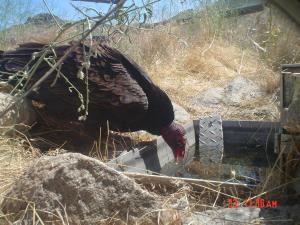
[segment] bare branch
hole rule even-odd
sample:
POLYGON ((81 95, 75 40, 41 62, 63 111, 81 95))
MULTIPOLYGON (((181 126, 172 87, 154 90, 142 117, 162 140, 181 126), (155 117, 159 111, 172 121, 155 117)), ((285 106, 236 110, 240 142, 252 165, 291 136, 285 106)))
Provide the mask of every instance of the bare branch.
POLYGON ((44 3, 48 11, 53 18, 56 24, 59 28, 61 30, 63 30, 56 18, 50 9, 46 0, 43 0, 44 3))

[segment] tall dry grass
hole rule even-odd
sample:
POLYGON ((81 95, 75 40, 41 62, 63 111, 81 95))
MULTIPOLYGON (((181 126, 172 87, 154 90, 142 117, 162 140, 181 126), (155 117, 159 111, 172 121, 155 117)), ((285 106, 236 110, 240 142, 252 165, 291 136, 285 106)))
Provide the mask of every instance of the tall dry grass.
POLYGON ((1 135, 0 138, 0 203, 4 194, 7 190, 13 183, 18 176, 22 174, 22 173, 31 163, 33 159, 39 156, 38 150, 31 148, 27 141, 21 138, 10 138, 1 135))
POLYGON ((283 12, 275 6, 271 5, 268 9, 266 13, 261 14, 257 19, 257 31, 256 38, 262 47, 267 51, 261 54, 262 59, 275 71, 279 71, 281 64, 300 63, 300 32, 299 25, 294 22, 283 12))

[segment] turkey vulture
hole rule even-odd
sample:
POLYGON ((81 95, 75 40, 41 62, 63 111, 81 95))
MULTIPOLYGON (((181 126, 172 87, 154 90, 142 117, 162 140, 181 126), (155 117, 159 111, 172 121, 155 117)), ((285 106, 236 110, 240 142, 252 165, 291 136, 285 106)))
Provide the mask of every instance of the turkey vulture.
MULTIPOLYGON (((25 88, 29 88, 49 70, 49 65, 63 56, 70 46, 76 45, 76 47, 63 62, 58 71, 56 71, 40 85, 38 89, 31 92, 27 98, 43 104, 46 112, 60 124, 67 123, 77 129, 75 124, 79 124, 87 129, 97 131, 100 126, 105 126, 108 120, 110 130, 123 132, 145 130, 152 134, 161 135, 173 151, 176 159, 184 156, 185 148, 185 131, 182 126, 174 122, 174 111, 170 100, 166 93, 156 86, 145 72, 131 59, 117 50, 104 44, 95 43, 91 45, 83 42, 79 43, 74 41, 67 44, 55 47, 48 51, 42 63, 36 68, 32 77, 28 78, 25 88), (91 56, 86 60, 88 52, 91 56), (88 112, 84 109, 88 106, 88 112)), ((38 59, 40 54, 48 45, 40 43, 23 43, 15 50, 0 53, 0 72, 2 80, 8 80, 8 73, 14 73, 31 69, 38 59)), ((11 78, 10 83, 15 82, 11 78)))

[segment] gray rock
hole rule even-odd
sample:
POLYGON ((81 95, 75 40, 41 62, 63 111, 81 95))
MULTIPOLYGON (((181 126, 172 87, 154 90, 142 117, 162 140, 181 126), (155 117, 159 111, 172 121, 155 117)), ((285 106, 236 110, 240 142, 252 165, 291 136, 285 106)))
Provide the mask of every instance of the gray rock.
POLYGON ((33 164, 16 182, 6 196, 1 206, 2 210, 5 214, 10 214, 15 215, 8 218, 15 222, 21 218, 29 224, 32 224, 33 215, 31 210, 24 211, 30 202, 35 204, 35 209, 39 211, 39 216, 44 220, 52 220, 57 219, 48 212, 58 215, 59 213, 63 216, 68 215, 68 220, 70 224, 100 224, 96 222, 109 218, 113 218, 123 221, 133 221, 136 217, 140 217, 151 210, 156 209, 161 205, 157 197, 144 190, 131 179, 121 174, 98 160, 76 153, 61 154, 63 155, 42 157, 33 164))
POLYGON ((294 205, 285 205, 279 206, 275 208, 264 208, 260 210, 260 214, 261 220, 264 222, 261 224, 270 225, 275 225, 279 224, 284 225, 295 225, 300 223, 300 217, 299 213, 300 211, 300 207, 299 203, 294 205))
POLYGON ((220 104, 222 100, 224 97, 224 88, 217 87, 219 88, 213 88, 209 89, 202 94, 192 99, 192 103, 198 105, 211 107, 215 107, 216 105, 220 104))
POLYGON ((173 106, 175 117, 175 122, 177 122, 181 124, 184 124, 190 120, 191 118, 190 114, 182 107, 177 104, 173 102, 172 104, 173 106))
POLYGON ((299 224, 300 220, 299 212, 300 208, 300 205, 287 205, 283 206, 279 206, 274 208, 258 208, 252 207, 224 208, 212 210, 208 210, 203 212, 194 212, 191 217, 186 217, 183 222, 184 225, 199 225, 197 224, 206 225, 233 225, 250 224, 273 225, 281 224, 284 225, 288 225, 299 224))
POLYGON ((262 92, 260 87, 252 81, 245 78, 241 76, 237 76, 230 84, 226 86, 224 90, 225 96, 224 102, 225 104, 236 105, 242 102, 243 101, 252 100, 258 97, 259 97, 263 96, 263 92, 262 92))
POLYGON ((192 217, 187 218, 184 224, 197 225, 199 224, 204 225, 234 225, 247 224, 251 223, 253 219, 259 218, 260 209, 258 208, 246 208, 240 207, 242 208, 230 208, 215 210, 209 210, 202 212, 194 213, 192 217))
MULTIPOLYGON (((25 99, 20 103, 16 105, 7 113, 2 117, 0 119, 0 126, 3 127, 2 132, 7 131, 7 127, 16 128, 21 131, 22 131, 27 128, 25 127, 31 125, 35 122, 36 118, 36 115, 29 101, 25 99)), ((0 92, 0 112, 4 111, 10 104, 14 102, 14 97, 9 94, 0 92)))
POLYGON ((259 86, 252 81, 245 78, 241 76, 238 76, 230 82, 227 86, 223 87, 211 88, 195 97, 191 100, 192 104, 195 104, 199 106, 210 107, 214 108, 219 106, 218 105, 222 103, 229 105, 237 105, 244 101, 253 100, 258 97, 263 96, 263 93, 259 86))

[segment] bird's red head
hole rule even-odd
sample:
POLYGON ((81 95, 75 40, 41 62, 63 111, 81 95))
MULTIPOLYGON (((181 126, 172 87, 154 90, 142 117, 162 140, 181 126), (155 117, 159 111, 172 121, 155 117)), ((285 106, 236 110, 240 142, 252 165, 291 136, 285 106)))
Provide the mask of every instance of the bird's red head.
POLYGON ((173 151, 175 159, 177 160, 183 158, 185 154, 186 141, 185 136, 185 130, 183 126, 179 124, 177 124, 173 122, 168 126, 163 127, 161 130, 161 134, 163 138, 173 151))

